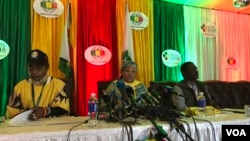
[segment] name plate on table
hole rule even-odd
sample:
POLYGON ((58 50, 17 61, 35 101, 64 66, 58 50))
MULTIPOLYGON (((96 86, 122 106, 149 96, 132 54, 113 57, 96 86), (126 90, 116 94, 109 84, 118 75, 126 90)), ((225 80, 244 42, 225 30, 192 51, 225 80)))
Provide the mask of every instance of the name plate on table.
POLYGON ((222 141, 234 140, 243 141, 249 141, 250 135, 250 125, 222 125, 222 141))

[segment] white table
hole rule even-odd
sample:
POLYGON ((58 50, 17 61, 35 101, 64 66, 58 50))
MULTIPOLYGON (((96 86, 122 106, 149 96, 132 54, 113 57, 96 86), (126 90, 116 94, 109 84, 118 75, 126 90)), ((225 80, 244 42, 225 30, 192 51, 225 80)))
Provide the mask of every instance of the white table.
MULTIPOLYGON (((57 118, 41 119, 37 121, 33 121, 28 124, 24 126, 11 126, 6 123, 5 128, 0 128, 0 141, 66 141, 68 137, 69 130, 74 126, 85 121, 88 117, 59 117, 57 118)), ((121 124, 117 123, 108 123, 101 121, 98 128, 91 128, 86 124, 82 124, 74 128, 70 133, 69 137, 69 141, 122 141, 122 128, 121 124)), ((226 114, 220 114, 213 116, 209 116, 205 118, 205 119, 210 121, 213 125, 214 129, 214 133, 212 126, 208 122, 200 121, 196 120, 196 124, 198 129, 199 135, 199 141, 221 141, 221 125, 230 124, 250 124, 250 118, 245 116, 244 114, 228 113, 226 114)), ((167 133, 169 137, 172 141, 183 141, 180 135, 175 129, 171 130, 168 122, 161 121, 157 121, 157 124, 162 126, 167 133)), ((140 137, 140 134, 153 126, 149 121, 143 119, 142 124, 133 125, 133 138, 134 140, 140 137)), ((194 140, 197 140, 195 126, 191 118, 183 118, 183 120, 188 122, 191 130, 190 135, 194 140)), ((183 124, 188 134, 189 133, 187 124, 183 123, 183 124)))

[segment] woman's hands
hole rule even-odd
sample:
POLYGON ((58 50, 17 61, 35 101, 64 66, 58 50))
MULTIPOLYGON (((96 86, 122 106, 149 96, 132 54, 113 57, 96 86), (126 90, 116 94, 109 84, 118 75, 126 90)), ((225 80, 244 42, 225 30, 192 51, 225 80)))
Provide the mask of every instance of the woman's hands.
POLYGON ((47 108, 45 107, 36 107, 30 110, 34 110, 33 111, 28 117, 29 120, 37 120, 46 116, 47 114, 47 108))

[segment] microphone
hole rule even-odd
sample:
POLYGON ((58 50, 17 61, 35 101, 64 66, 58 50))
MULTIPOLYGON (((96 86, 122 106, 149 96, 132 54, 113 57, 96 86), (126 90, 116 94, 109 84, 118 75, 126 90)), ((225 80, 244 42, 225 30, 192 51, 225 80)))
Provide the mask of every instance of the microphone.
POLYGON ((173 91, 172 92, 171 94, 178 95, 176 96, 184 97, 184 96, 177 92, 173 91))
POLYGON ((134 91, 132 87, 126 87, 125 89, 126 93, 130 100, 133 106, 137 109, 139 108, 139 106, 134 97, 134 91))
POLYGON ((103 94, 102 97, 104 101, 109 107, 110 109, 111 107, 110 98, 107 94, 103 94))
POLYGON ((120 80, 117 80, 117 87, 120 89, 124 89, 126 86, 123 80, 122 79, 118 79, 120 80))
POLYGON ((114 114, 113 116, 114 112, 114 111, 111 105, 111 101, 109 96, 107 94, 103 94, 102 97, 104 101, 107 105, 108 111, 110 115, 109 115, 111 120, 115 119, 113 118, 114 114))
POLYGON ((115 121, 118 117, 118 119, 122 119, 123 115, 122 114, 122 106, 120 105, 116 105, 112 106, 110 98, 111 97, 106 94, 102 94, 104 95, 102 97, 104 101, 107 105, 108 111, 110 115, 108 116, 110 116, 110 120, 113 121, 115 121))
POLYGON ((158 93, 157 91, 156 93, 156 90, 150 87, 149 86, 148 90, 151 94, 151 95, 157 99, 159 102, 162 98, 158 93))
POLYGON ((157 131, 157 132, 155 136, 156 140, 166 140, 171 141, 171 139, 169 138, 167 133, 163 130, 162 126, 157 125, 157 124, 154 120, 150 119, 151 123, 153 124, 157 131))
POLYGON ((146 94, 142 94, 141 97, 149 104, 155 106, 153 105, 157 105, 160 103, 158 102, 154 99, 150 97, 150 96, 146 94))
POLYGON ((126 86, 123 80, 122 79, 118 79, 120 80, 117 80, 117 88, 119 89, 122 96, 123 101, 125 101, 127 105, 129 104, 128 97, 126 90, 125 91, 126 86))
POLYGON ((179 93, 175 91, 173 91, 173 87, 169 86, 163 86, 163 92, 169 94, 173 94, 178 96, 185 97, 179 93))

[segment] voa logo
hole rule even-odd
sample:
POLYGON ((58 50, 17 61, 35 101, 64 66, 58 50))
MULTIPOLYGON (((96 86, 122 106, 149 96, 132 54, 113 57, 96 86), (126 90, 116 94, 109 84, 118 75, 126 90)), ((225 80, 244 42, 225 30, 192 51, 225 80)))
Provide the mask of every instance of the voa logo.
POLYGON ((246 136, 246 133, 244 129, 226 129, 226 132, 228 136, 246 136))

